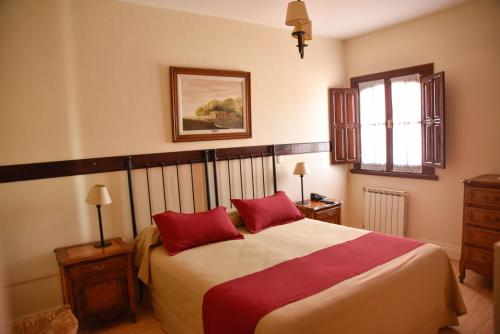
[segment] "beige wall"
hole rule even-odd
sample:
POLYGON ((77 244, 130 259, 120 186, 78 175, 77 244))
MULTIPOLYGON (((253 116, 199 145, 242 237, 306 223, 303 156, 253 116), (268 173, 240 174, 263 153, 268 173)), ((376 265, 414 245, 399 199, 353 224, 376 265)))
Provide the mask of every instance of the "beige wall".
POLYGON ((306 51, 307 56, 301 61, 289 31, 250 24, 110 1, 25 0, 1 2, 2 51, 0 61, 2 68, 1 95, 3 120, 0 133, 0 164, 6 164, 74 158, 193 149, 200 147, 213 147, 328 140, 327 112, 327 88, 334 85, 343 85, 345 76, 341 51, 342 42, 318 37, 306 51), (171 144, 169 66, 184 66, 251 71, 252 75, 253 138, 245 140, 171 144), (277 131, 276 124, 282 124, 277 131))
POLYGON ((6 278, 5 280, 3 261, 3 255, 0 250, 0 333, 9 334, 10 332, 9 319, 10 321, 10 315, 7 302, 7 295, 5 286, 6 278))
MULTIPOLYGON (((328 131, 327 87, 344 86, 343 42, 316 36, 306 51, 305 59, 301 61, 289 31, 220 19, 102 0, 71 1, 67 0, 0 0, 0 165, 105 156, 222 147, 329 140, 328 131), (171 143, 168 66, 184 66, 251 71, 252 79, 252 105, 253 139, 186 143, 171 143)), ((53 248, 98 239, 95 208, 85 204, 84 199, 90 185, 101 182, 108 185, 114 203, 103 208, 104 230, 106 236, 131 236, 130 222, 125 173, 121 172, 4 184, 0 184, 0 244, 3 249, 12 314, 17 316, 62 303, 58 273, 53 248)), ((330 166, 328 153, 284 157, 284 163, 278 166, 278 183, 295 198, 299 199, 299 179, 291 175, 294 163, 300 159, 310 162, 313 175, 305 179, 305 192, 314 191, 345 199, 346 166, 330 166)), ((139 224, 148 224, 144 184, 136 189, 139 224)), ((154 211, 162 208, 156 201, 154 211)), ((145 175, 137 172, 137 181, 145 175)))
MULTIPOLYGON (((72 1, 66 0, 0 0, 0 113, 0 165, 115 155, 235 146, 328 140, 327 87, 343 87, 349 77, 402 67, 434 62, 436 71, 446 71, 448 129, 447 140, 448 168, 438 172, 439 182, 353 175, 343 166, 330 166, 328 153, 288 156, 278 167, 278 184, 295 198, 299 199, 299 179, 290 174, 296 161, 309 161, 314 174, 305 178, 305 192, 315 191, 346 200, 345 222, 359 227, 362 217, 362 185, 409 190, 410 194, 409 236, 440 242, 456 255, 461 235, 462 179, 486 172, 500 172, 500 157, 498 153, 500 114, 497 105, 500 50, 500 13, 498 1, 477 1, 434 15, 344 42, 316 37, 301 61, 288 31, 232 21, 103 0, 72 1), (171 65, 251 71, 252 76, 253 139, 184 143, 171 143, 168 69, 171 65)), ((4 184, 0 184, 0 243, 4 255, 12 315, 17 316, 58 304, 62 301, 53 248, 98 239, 95 208, 83 203, 88 187, 95 183, 107 183, 114 203, 103 208, 106 236, 131 236, 125 173, 120 172, 4 184)), ((143 172, 135 172, 138 219, 141 226, 148 224, 143 172)), ((161 203, 155 201, 154 211, 161 210, 161 203)), ((157 170, 151 178, 158 179, 157 170)))
POLYGON ((446 11, 347 41, 345 51, 347 78, 351 77, 426 63, 434 63, 435 71, 446 71, 447 165, 446 170, 436 170, 440 181, 429 181, 348 174, 348 208, 347 221, 354 225, 359 225, 363 217, 362 185, 378 186, 409 191, 409 236, 434 241, 442 244, 457 257, 461 239, 463 185, 459 181, 484 173, 500 173, 500 113, 498 96, 500 89, 500 42, 500 1, 474 1, 446 11))

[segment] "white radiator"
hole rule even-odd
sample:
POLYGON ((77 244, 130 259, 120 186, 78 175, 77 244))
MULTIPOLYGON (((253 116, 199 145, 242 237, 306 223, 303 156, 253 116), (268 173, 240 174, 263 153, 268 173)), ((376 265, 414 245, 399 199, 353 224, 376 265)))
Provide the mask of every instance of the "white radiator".
POLYGON ((408 193, 405 191, 376 188, 363 186, 364 196, 364 219, 363 228, 369 230, 397 236, 405 236, 407 223, 407 197, 408 193))

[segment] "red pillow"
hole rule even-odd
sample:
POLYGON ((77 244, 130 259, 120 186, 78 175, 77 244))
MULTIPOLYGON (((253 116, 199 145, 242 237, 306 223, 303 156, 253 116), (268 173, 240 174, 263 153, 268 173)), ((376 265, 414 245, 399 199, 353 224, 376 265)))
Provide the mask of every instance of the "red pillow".
POLYGON ((290 223, 304 218, 304 215, 297 209, 295 205, 287 196, 284 191, 277 191, 274 195, 259 199, 251 199, 247 200, 239 199, 232 199, 231 201, 237 208, 243 221, 247 227, 253 234, 272 226, 290 223))
POLYGON ((190 214, 178 213, 170 211, 154 215, 153 218, 157 226, 165 248, 171 256, 182 251, 206 244, 227 240, 238 239, 244 238, 237 230, 228 217, 225 207, 219 206, 218 208, 203 212, 190 214))

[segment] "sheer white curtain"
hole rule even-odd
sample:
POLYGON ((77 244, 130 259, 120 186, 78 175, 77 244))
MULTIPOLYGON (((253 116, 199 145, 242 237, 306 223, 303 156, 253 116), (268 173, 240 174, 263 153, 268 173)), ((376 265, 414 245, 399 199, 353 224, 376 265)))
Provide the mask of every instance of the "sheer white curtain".
POLYGON ((392 106, 393 120, 393 170, 399 172, 413 172, 418 173, 422 172, 422 168, 421 164, 422 158, 422 147, 421 141, 422 137, 421 130, 421 97, 420 78, 419 74, 415 74, 406 76, 396 77, 391 79, 392 106))
POLYGON ((361 168, 364 169, 386 171, 386 128, 385 123, 386 119, 385 94, 384 80, 374 80, 376 81, 363 82, 359 84, 360 104, 361 145, 361 168))

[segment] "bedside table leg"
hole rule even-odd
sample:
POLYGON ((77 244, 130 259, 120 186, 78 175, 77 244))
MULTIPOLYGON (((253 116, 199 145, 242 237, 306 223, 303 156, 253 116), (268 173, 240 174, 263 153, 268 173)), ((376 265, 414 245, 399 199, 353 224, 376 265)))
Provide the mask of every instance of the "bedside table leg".
POLYGON ((464 266, 460 265, 459 268, 459 276, 458 276, 460 284, 461 283, 463 283, 465 278, 465 270, 464 266))

